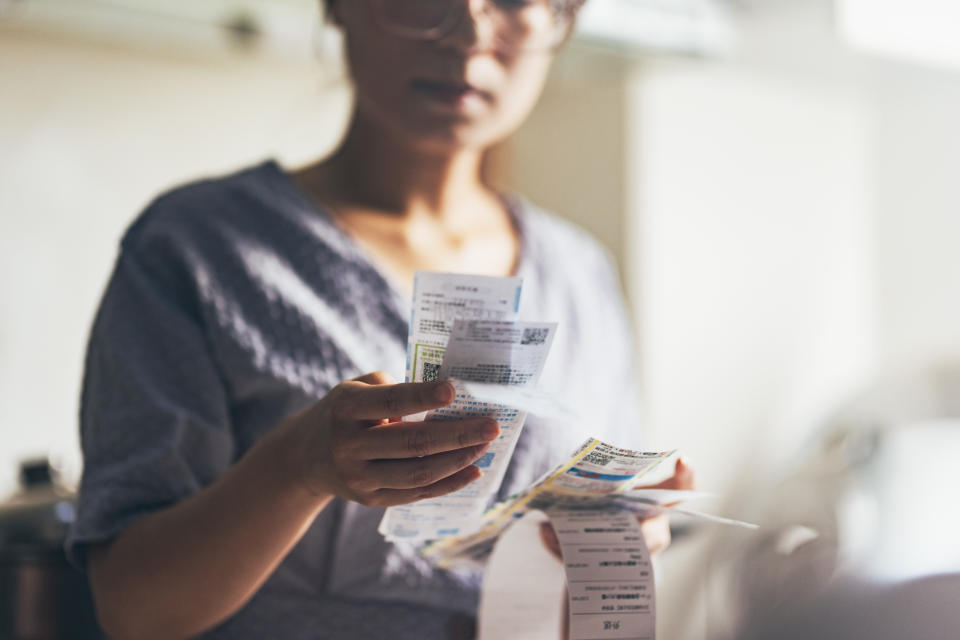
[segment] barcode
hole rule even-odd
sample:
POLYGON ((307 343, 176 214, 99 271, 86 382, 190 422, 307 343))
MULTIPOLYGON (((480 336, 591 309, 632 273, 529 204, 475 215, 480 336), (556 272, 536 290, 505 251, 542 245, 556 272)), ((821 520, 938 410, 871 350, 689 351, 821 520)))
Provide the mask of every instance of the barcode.
POLYGON ((438 380, 441 367, 441 364, 433 363, 423 363, 423 375, 422 382, 429 382, 438 380))
POLYGON ((540 345, 544 344, 549 333, 549 328, 525 328, 522 335, 521 344, 524 345, 540 345))
POLYGON ((583 458, 583 462, 594 464, 600 466, 605 466, 613 459, 612 456, 605 455, 596 451, 592 451, 583 458))

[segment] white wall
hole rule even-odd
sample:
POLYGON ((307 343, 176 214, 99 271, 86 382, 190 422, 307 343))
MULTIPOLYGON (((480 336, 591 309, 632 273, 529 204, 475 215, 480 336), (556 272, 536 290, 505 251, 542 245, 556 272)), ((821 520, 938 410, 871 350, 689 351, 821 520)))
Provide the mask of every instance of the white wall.
MULTIPOLYGON (((960 357, 960 253, 955 249, 960 230, 960 183, 954 175, 960 152, 960 76, 851 55, 832 38, 831 16, 821 3, 780 3, 748 22, 742 49, 735 58, 707 63, 657 63, 639 71, 635 83, 638 119, 635 128, 637 233, 634 244, 640 251, 638 313, 642 330, 643 382, 648 419, 663 446, 678 446, 693 457, 703 487, 724 495, 712 508, 750 520, 772 484, 801 465, 802 446, 858 388, 904 367, 960 357)), ((660 629, 667 638, 700 640, 717 627, 704 600, 708 559, 700 538, 664 557, 660 629)))
POLYGON ((643 330, 643 384, 649 419, 661 446, 678 447, 695 459, 704 486, 724 494, 749 453, 755 454, 758 475, 768 456, 776 457, 796 443, 796 435, 864 378, 874 361, 875 349, 870 151, 871 113, 858 96, 831 93, 767 73, 731 65, 679 63, 648 67, 636 76, 638 111, 643 114, 635 131, 639 171, 635 183, 639 233, 641 294, 637 304, 643 330))
POLYGON ((884 359, 892 366, 904 366, 933 361, 960 360, 960 115, 960 72, 949 73, 906 66, 893 66, 877 80, 878 134, 875 143, 877 161, 875 169, 877 212, 878 274, 881 296, 879 313, 884 359))
POLYGON ((147 45, 135 47, 32 32, 9 22, 0 24, 0 84, 4 89, 0 107, 0 343, 0 497, 13 488, 15 462, 26 456, 51 454, 63 461, 71 478, 80 469, 77 448, 77 402, 85 338, 124 228, 156 193, 179 182, 237 168, 273 155, 293 164, 326 151, 339 135, 348 104, 345 87, 332 86, 318 59, 231 53, 225 50, 175 50, 147 45))
MULTIPOLYGON (((700 487, 722 497, 707 509, 751 521, 758 487, 773 481, 797 463, 794 456, 826 414, 871 375, 876 356, 870 156, 871 112, 859 97, 798 84, 763 71, 719 64, 660 64, 638 74, 636 88, 641 120, 634 133, 640 170, 637 189, 640 296, 637 301, 642 332, 643 395, 658 448, 678 448, 693 460, 700 487)), ((707 638, 708 622, 690 623, 698 601, 691 595, 706 573, 694 549, 680 547, 664 559, 659 628, 667 638, 707 638)))

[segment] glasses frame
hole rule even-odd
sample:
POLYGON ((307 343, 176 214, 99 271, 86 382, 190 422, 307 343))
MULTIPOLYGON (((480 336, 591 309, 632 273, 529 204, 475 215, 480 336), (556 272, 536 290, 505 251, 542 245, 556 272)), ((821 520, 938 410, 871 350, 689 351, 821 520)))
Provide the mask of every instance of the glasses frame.
MULTIPOLYGON (((426 41, 438 40, 453 31, 470 12, 467 6, 469 0, 453 3, 447 14, 438 26, 426 30, 394 24, 384 18, 382 8, 384 3, 400 2, 404 0, 367 0, 374 12, 374 16, 378 25, 387 32, 408 39, 426 41)), ((565 18, 566 24, 558 30, 558 36, 546 47, 518 48, 522 51, 545 51, 554 52, 568 40, 574 29, 576 15, 586 0, 550 0, 550 4, 555 10, 556 15, 565 18)), ((484 0, 485 11, 490 11, 490 4, 496 0, 484 0)))

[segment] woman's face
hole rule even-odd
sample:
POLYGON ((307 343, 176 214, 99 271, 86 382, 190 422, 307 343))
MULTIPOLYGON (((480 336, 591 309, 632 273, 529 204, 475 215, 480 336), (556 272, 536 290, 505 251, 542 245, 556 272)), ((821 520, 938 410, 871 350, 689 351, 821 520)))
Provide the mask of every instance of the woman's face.
POLYGON ((494 18, 487 14, 487 2, 497 11, 499 4, 515 4, 522 0, 451 0, 450 5, 463 4, 459 20, 453 28, 436 39, 417 39, 398 34, 385 26, 373 0, 334 0, 330 3, 334 19, 344 31, 348 63, 355 88, 359 115, 372 121, 403 142, 431 152, 446 153, 466 148, 482 149, 502 139, 516 129, 532 108, 542 88, 552 57, 550 49, 542 48, 532 50, 517 46, 506 46, 494 18))

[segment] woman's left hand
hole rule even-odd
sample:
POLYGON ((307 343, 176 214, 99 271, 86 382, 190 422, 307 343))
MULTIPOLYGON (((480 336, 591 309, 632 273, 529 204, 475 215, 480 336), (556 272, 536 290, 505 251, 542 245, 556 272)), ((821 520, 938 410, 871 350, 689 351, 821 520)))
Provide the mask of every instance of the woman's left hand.
MULTIPOLYGON (((668 516, 664 513, 653 517, 638 518, 648 549, 652 555, 656 555, 668 547, 671 541, 668 516)), ((635 489, 657 489, 690 490, 694 489, 695 483, 693 468, 681 457, 676 462, 673 475, 657 484, 638 487, 635 489)), ((545 547, 557 558, 561 558, 560 544, 552 525, 548 522, 543 522, 540 527, 541 538, 545 547)))

